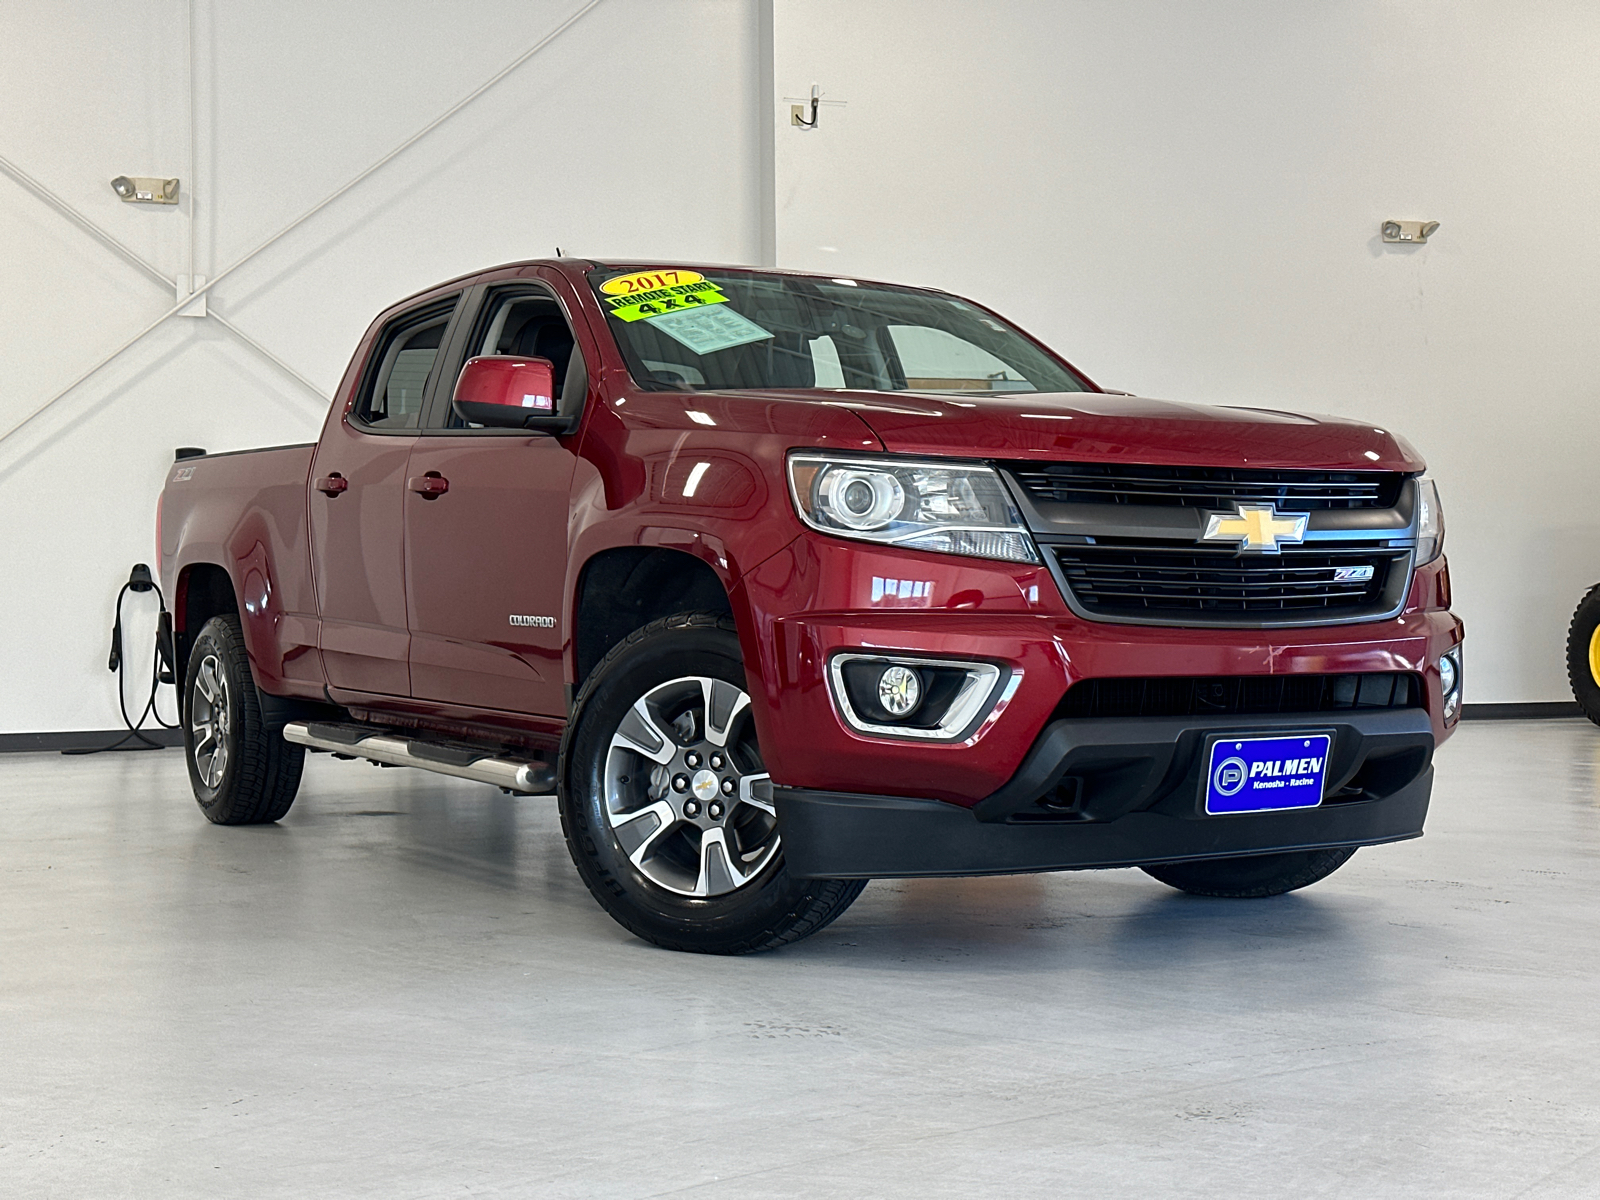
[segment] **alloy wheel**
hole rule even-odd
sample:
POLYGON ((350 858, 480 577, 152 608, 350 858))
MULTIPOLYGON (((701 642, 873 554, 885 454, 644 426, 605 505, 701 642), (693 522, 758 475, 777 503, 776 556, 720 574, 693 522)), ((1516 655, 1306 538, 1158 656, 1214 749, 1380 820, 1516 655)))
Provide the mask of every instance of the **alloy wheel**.
POLYGON ((605 809, 614 836, 634 867, 654 884, 679 895, 699 898, 725 895, 753 882, 773 860, 780 846, 769 778, 757 747, 748 693, 721 679, 688 675, 656 686, 633 703, 611 738, 605 765, 605 809))
POLYGON ((214 654, 204 657, 196 674, 194 690, 190 698, 190 727, 192 732, 193 758, 198 777, 206 788, 214 789, 219 786, 228 765, 230 737, 230 695, 226 676, 219 658, 214 654))

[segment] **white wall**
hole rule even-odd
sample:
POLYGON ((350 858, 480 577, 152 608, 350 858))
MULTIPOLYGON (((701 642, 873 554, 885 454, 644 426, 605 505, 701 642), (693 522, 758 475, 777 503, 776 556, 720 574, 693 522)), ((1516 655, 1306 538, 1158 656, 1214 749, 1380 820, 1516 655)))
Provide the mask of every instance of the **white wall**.
POLYGON ((1592 485, 1600 425, 1600 227, 1593 206, 1600 186, 1600 7, 1582 0, 1231 1, 961 0, 778 0, 776 82, 780 96, 806 96, 813 81, 846 108, 823 107, 818 131, 794 130, 781 103, 776 137, 779 263, 940 286, 994 305, 1056 346, 1104 385, 1162 397, 1340 413, 1401 431, 1424 453, 1443 490, 1456 603, 1468 626, 1469 702, 1569 700, 1562 649, 1572 607, 1600 574, 1600 506, 1592 485), (1390 216, 1442 222, 1426 247, 1383 246, 1377 227, 1390 216))
MULTIPOLYGON (((214 308, 330 395, 360 334, 380 307, 443 278, 503 261, 568 252, 752 262, 759 252, 756 10, 749 0, 607 0, 457 116, 217 287, 214 308)), ((134 561, 153 561, 153 508, 176 445, 222 450, 313 439, 327 403, 212 322, 174 319, 0 446, 0 679, 0 733, 114 728, 121 724, 105 659, 112 598, 134 561)), ((211 277, 453 105, 582 6, 582 0, 393 0, 239 5, 197 0, 198 272, 211 277)), ((116 174, 179 175, 189 190, 185 0, 83 0, 71 6, 27 0, 0 8, 0 153, 171 276, 187 271, 189 198, 178 208, 122 205, 107 184, 116 174)), ((173 304, 174 299, 0 171, 0 434, 173 304)))
MULTIPOLYGON (((1305 4, 1052 0, 774 0, 778 261, 948 287, 993 304, 1050 340, 1106 385, 1173 397, 1344 413, 1403 430, 1427 455, 1444 489, 1458 605, 1468 622, 1471 701, 1565 699, 1561 645, 1571 606, 1600 572, 1600 518, 1586 488, 1598 426, 1595 286, 1600 239, 1588 212, 1600 187, 1600 8, 1574 1, 1305 4), (1384 248, 1375 233, 1386 216, 1442 221, 1428 247, 1384 248), (813 80, 846 108, 825 108, 818 132, 793 130, 782 97, 806 95, 813 80)), ((552 250, 754 262, 761 250, 757 0, 606 0, 491 92, 217 287, 213 306, 328 393, 370 316, 393 299, 455 273, 552 250)), ((111 599, 133 560, 150 560, 154 503, 175 445, 235 448, 313 438, 326 402, 209 321, 173 320, 12 438, 0 440, 0 732, 111 728, 119 723, 104 660, 111 599)), ((198 271, 212 276, 424 125, 577 10, 583 0, 387 1, 307 0, 248 6, 198 0, 198 271)), ((26 0, 0 8, 0 152, 171 276, 187 270, 189 198, 177 209, 121 205, 106 184, 117 173, 189 176, 184 0, 26 0)), ((171 298, 0 171, 0 433, 170 306, 171 298)))

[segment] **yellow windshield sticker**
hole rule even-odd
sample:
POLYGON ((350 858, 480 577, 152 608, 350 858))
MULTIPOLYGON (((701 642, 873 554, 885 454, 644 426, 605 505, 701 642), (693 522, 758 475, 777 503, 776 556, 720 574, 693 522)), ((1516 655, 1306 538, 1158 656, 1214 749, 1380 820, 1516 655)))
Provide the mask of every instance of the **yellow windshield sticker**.
MULTIPOLYGON (((696 275, 694 280, 620 295, 608 295, 604 297, 610 315, 624 322, 631 322, 678 312, 692 311, 710 305, 727 303, 728 299, 715 284, 696 275)), ((602 285, 602 292, 617 280, 602 285)))
POLYGON ((705 278, 698 272, 681 269, 661 269, 614 277, 601 284, 601 291, 610 296, 630 297, 640 293, 700 282, 705 278))

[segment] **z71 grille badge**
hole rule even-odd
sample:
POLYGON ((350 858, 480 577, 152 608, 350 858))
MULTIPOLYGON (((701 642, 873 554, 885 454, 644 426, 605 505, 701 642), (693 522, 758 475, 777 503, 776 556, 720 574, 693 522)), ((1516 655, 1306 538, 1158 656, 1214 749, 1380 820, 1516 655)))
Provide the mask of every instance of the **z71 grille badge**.
POLYGON ((1369 582, 1373 579, 1376 567, 1369 565, 1339 567, 1334 568, 1333 583, 1362 583, 1369 582))

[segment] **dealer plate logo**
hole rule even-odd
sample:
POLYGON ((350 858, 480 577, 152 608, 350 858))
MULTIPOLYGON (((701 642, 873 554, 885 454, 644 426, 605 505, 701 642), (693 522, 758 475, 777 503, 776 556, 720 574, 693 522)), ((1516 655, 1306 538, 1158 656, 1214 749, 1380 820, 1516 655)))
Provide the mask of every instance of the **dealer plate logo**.
POLYGON ((1232 797, 1242 790, 1248 778, 1248 764, 1238 757, 1230 757, 1222 762, 1216 769, 1213 776, 1213 788, 1218 795, 1232 797))

